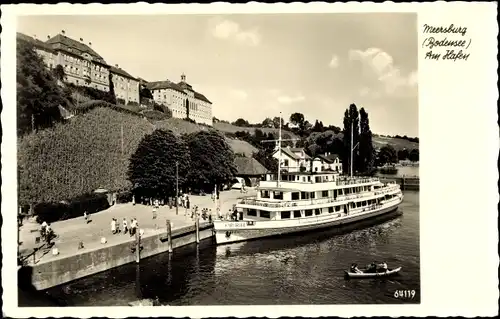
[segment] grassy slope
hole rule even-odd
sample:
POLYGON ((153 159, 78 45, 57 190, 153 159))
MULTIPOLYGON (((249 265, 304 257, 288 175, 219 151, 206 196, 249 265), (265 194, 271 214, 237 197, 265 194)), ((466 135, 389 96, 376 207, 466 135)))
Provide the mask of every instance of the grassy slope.
MULTIPOLYGON (((226 123, 219 122, 214 124, 214 128, 218 130, 223 132, 234 133, 238 131, 247 131, 253 134, 256 129, 258 129, 264 132, 265 133, 271 132, 277 134, 279 130, 275 128, 263 128, 245 127, 241 127, 226 123)), ((282 130, 282 135, 286 134, 290 135, 291 138, 297 138, 297 136, 292 132, 286 130, 282 130)))
POLYGON ((407 150, 415 149, 419 149, 419 143, 411 142, 407 140, 403 139, 388 137, 375 136, 374 138, 373 136, 373 143, 375 148, 380 148, 386 145, 392 145, 396 150, 400 150, 404 148, 409 149, 407 150))

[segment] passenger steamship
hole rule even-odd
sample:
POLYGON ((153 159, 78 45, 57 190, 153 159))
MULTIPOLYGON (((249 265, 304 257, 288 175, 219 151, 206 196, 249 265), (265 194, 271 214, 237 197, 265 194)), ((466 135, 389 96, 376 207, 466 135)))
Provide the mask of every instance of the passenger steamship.
MULTIPOLYGON (((242 218, 236 221, 214 220, 214 226, 217 244, 224 244, 266 237, 281 235, 331 227, 338 227, 395 211, 404 198, 398 183, 383 183, 377 178, 372 177, 352 176, 352 163, 350 175, 346 176, 334 171, 304 172, 281 172, 281 161, 279 161, 279 168, 277 174, 266 174, 266 181, 261 181, 258 188, 257 196, 243 199, 236 205, 236 209, 242 213, 242 218)), ((280 126, 278 145, 281 159, 281 128, 280 126)), ((351 164, 352 156, 353 147, 351 147, 351 164)))

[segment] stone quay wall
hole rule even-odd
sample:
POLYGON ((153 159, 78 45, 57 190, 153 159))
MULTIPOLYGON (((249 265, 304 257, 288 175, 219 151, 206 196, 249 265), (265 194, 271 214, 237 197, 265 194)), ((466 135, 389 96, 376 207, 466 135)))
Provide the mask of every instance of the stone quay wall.
MULTIPOLYGON (((131 237, 131 240, 124 243, 108 246, 104 246, 96 249, 80 252, 77 254, 45 262, 32 266, 31 277, 31 283, 36 289, 41 290, 59 285, 136 261, 136 254, 132 251, 136 244, 135 239, 131 237)), ((157 234, 145 235, 140 242, 141 248, 140 257, 141 259, 166 252, 168 253, 168 238, 167 231, 157 234)), ((196 230, 194 225, 172 230, 172 249, 190 244, 196 243, 196 230)), ((199 237, 200 241, 206 239, 213 238, 214 234, 212 225, 208 223, 200 223, 199 232, 199 237)))

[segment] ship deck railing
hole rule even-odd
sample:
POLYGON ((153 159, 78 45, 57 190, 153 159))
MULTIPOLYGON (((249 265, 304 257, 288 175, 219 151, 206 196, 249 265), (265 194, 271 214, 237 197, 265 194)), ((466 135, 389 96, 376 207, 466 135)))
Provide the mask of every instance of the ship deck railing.
POLYGON ((307 206, 319 204, 325 204, 337 202, 342 202, 347 200, 351 200, 373 196, 386 194, 395 191, 399 189, 399 185, 396 184, 395 186, 391 186, 381 189, 374 191, 369 191, 346 195, 340 195, 335 198, 330 197, 321 199, 305 199, 301 200, 289 201, 272 202, 264 200, 256 199, 255 197, 242 199, 239 204, 259 206, 270 208, 296 207, 301 206, 307 206))

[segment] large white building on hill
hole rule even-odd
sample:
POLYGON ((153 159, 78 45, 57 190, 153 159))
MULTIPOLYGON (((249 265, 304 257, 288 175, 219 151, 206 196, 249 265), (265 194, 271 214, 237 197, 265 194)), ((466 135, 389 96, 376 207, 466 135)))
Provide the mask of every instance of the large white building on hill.
POLYGON ((202 94, 194 90, 191 85, 186 82, 186 76, 182 73, 180 82, 176 83, 169 80, 152 82, 148 82, 146 86, 151 92, 155 102, 167 106, 172 112, 172 116, 176 118, 188 118, 195 121, 197 123, 201 123, 209 125, 213 124, 212 115, 212 103, 202 94))

